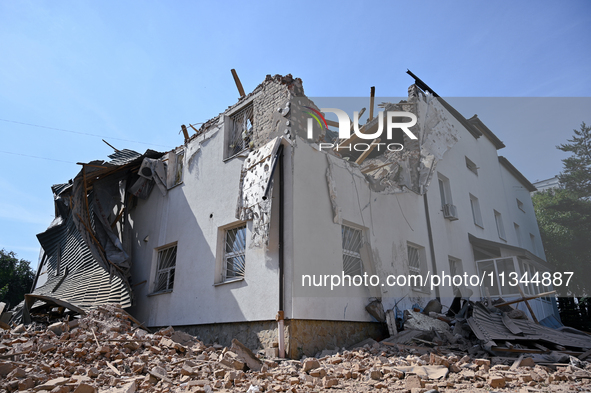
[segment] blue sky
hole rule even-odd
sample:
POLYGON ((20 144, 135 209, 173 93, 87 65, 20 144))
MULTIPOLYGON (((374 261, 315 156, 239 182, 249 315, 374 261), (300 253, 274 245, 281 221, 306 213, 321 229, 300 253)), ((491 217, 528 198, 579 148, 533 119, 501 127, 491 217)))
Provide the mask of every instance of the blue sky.
POLYGON ((444 97, 579 97, 570 101, 560 100, 568 112, 554 115, 547 108, 537 116, 512 114, 507 121, 495 111, 495 106, 457 108, 468 118, 475 113, 508 145, 501 152, 532 181, 552 177, 562 169, 560 159, 566 156, 553 147, 569 138, 582 121, 591 122, 591 79, 591 3, 587 1, 551 2, 485 1, 295 2, 101 1, 0 1, 0 154, 5 164, 0 176, 0 248, 11 250, 36 265, 39 247, 35 235, 45 230, 54 215, 50 185, 70 180, 81 169, 75 163, 104 158, 113 151, 98 137, 24 125, 20 122, 103 136, 117 148, 166 150, 181 144, 180 125, 207 121, 236 101, 238 94, 229 70, 235 67, 247 92, 253 89, 269 74, 292 74, 303 79, 307 96, 367 96, 374 85, 378 96, 403 96, 412 80, 404 71, 410 69, 444 97))

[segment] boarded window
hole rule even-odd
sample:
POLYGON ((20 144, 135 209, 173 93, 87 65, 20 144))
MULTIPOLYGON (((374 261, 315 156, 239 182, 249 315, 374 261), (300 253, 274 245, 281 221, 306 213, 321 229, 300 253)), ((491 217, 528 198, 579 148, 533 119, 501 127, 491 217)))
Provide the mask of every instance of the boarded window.
POLYGON ((154 292, 159 292, 172 291, 174 283, 177 251, 177 245, 175 245, 158 250, 158 261, 156 278, 154 292))

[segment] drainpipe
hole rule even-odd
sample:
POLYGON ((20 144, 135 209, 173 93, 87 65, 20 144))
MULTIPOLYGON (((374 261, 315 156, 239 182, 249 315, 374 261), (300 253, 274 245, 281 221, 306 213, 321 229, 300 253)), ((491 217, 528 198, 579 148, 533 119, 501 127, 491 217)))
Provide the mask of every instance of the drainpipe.
MULTIPOLYGON (((269 184, 275 175, 275 169, 277 169, 279 174, 279 234, 278 245, 279 283, 279 296, 278 303, 279 309, 276 318, 278 325, 278 340, 279 358, 285 358, 284 325, 284 179, 283 156, 283 146, 281 143, 278 148, 276 157, 277 163, 273 168, 269 180, 269 184)), ((266 191, 263 197, 263 201, 267 199, 269 190, 269 185, 267 185, 266 191)))
POLYGON ((284 359, 285 355, 284 330, 284 178, 283 155, 283 145, 280 145, 278 150, 279 182, 279 243, 278 247, 279 255, 279 306, 278 319, 279 357, 284 359))
MULTIPOLYGON (((429 210, 428 205, 427 193, 425 192, 423 195, 425 212, 426 214, 426 220, 428 235, 431 258, 433 275, 438 275, 437 270, 435 253, 433 239, 432 231, 431 227, 429 210)), ((439 288, 438 286, 435 286, 436 299, 441 303, 439 288)))

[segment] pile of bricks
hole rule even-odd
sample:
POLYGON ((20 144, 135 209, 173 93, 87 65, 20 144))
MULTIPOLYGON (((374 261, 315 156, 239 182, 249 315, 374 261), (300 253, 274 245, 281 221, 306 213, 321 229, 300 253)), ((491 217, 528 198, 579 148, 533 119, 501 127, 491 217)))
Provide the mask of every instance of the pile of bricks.
POLYGON ((217 345, 205 345, 194 337, 169 327, 153 334, 139 327, 133 327, 128 314, 116 305, 100 306, 79 320, 55 323, 47 327, 36 324, 25 326, 21 325, 2 333, 0 344, 0 393, 20 391, 44 393, 92 393, 108 391, 112 393, 157 392, 314 392, 326 390, 349 392, 407 392, 411 393, 457 391, 510 391, 525 392, 591 390, 591 364, 546 367, 524 359, 517 364, 496 364, 489 359, 472 358, 468 355, 427 353, 419 356, 416 350, 394 345, 375 343, 320 358, 305 358, 301 360, 266 359, 258 357, 235 339, 230 348, 217 345))

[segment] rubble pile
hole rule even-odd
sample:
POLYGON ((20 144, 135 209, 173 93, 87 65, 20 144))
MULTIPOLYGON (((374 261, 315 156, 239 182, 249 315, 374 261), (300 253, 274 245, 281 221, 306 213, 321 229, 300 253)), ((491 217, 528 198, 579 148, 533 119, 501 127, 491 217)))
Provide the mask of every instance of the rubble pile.
POLYGON ((38 323, 17 326, 2 333, 0 344, 0 392, 77 393, 93 393, 107 391, 114 393, 155 392, 313 392, 331 389, 347 392, 380 391, 405 391, 411 393, 466 390, 473 391, 506 391, 518 389, 522 392, 548 391, 591 390, 591 365, 585 362, 545 365, 535 364, 531 358, 478 358, 486 353, 472 351, 473 355, 460 352, 453 353, 449 348, 406 345, 400 342, 408 340, 423 340, 423 344, 433 342, 419 338, 429 336, 401 332, 396 340, 377 342, 370 339, 348 350, 344 349, 333 355, 299 360, 269 359, 254 354, 235 339, 230 347, 207 345, 192 336, 169 327, 153 334, 139 326, 133 326, 134 319, 117 305, 99 306, 79 319, 54 323, 48 326, 38 323))

